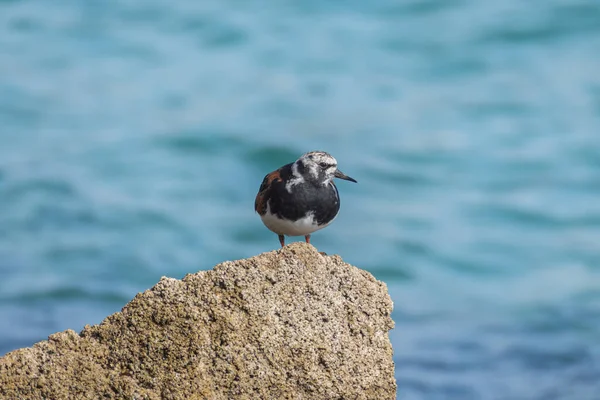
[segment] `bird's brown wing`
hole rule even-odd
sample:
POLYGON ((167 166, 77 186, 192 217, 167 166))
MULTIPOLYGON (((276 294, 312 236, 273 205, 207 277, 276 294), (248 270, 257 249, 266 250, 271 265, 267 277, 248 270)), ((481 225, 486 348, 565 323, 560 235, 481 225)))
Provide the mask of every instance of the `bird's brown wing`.
POLYGON ((266 175, 263 180, 260 187, 255 200, 255 210, 259 215, 263 215, 266 213, 267 205, 267 201, 269 197, 269 193, 271 188, 271 185, 274 181, 279 182, 281 181, 281 168, 266 175))

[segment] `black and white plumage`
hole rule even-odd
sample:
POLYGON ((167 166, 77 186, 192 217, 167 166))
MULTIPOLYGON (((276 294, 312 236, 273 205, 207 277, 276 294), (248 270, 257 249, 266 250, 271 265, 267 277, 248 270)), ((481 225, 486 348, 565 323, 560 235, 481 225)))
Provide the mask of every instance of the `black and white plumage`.
POLYGON ((260 216, 266 227, 278 235, 282 248, 285 244, 284 236, 305 236, 306 243, 310 243, 310 235, 314 232, 327 226, 334 220, 340 210, 340 200, 338 191, 333 181, 335 177, 356 183, 354 179, 342 173, 337 167, 337 160, 326 152, 314 151, 303 155, 293 163, 287 164, 265 176, 255 200, 255 210, 260 216))

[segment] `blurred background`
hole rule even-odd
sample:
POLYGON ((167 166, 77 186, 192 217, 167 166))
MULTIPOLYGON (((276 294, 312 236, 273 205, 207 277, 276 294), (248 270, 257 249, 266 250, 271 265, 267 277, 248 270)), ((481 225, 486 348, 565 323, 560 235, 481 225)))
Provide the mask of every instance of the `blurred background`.
POLYGON ((369 271, 387 284, 395 304, 393 342, 400 399, 599 399, 600 387, 600 3, 594 0, 509 0, 501 2, 466 0, 282 1, 52 0, 0 0, 0 354, 44 340, 50 333, 97 323, 164 276, 179 278, 225 260, 247 257, 280 247, 276 236, 265 228, 253 209, 254 196, 265 174, 310 150, 326 150, 337 158, 341 169, 360 183, 338 182, 343 207, 335 223, 312 237, 316 247, 369 271))

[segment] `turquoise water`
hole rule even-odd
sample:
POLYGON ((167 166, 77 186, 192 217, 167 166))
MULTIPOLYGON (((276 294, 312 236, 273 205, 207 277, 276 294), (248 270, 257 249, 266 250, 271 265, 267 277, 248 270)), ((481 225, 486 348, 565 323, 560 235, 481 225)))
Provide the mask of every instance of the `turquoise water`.
POLYGON ((254 197, 264 174, 312 149, 331 151, 344 172, 360 181, 358 185, 339 182, 343 208, 335 223, 312 237, 319 250, 337 254, 386 282, 395 303, 393 341, 400 399, 600 399, 600 57, 600 2, 564 0, 490 2, 461 0, 260 2, 256 1, 39 1, 0 0, 0 354, 40 341, 56 331, 97 323, 164 276, 179 277, 225 260, 247 257, 277 248, 279 243, 253 212, 254 197))

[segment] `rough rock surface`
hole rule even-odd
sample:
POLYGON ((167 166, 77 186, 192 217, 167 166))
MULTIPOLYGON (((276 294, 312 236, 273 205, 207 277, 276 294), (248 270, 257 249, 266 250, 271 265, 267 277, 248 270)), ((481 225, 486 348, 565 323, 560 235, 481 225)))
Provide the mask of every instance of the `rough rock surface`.
POLYGON ((339 256, 323 256, 311 245, 295 243, 280 250, 262 254, 252 258, 219 264, 212 270, 189 275, 182 280, 164 278, 151 289, 139 294, 119 312, 107 317, 100 325, 88 326, 79 334, 71 330, 51 335, 46 341, 9 353, 0 359, 0 399, 269 399, 396 399, 396 389, 392 351, 387 332, 394 326, 391 318, 392 304, 385 285, 366 272, 343 262, 339 256))

